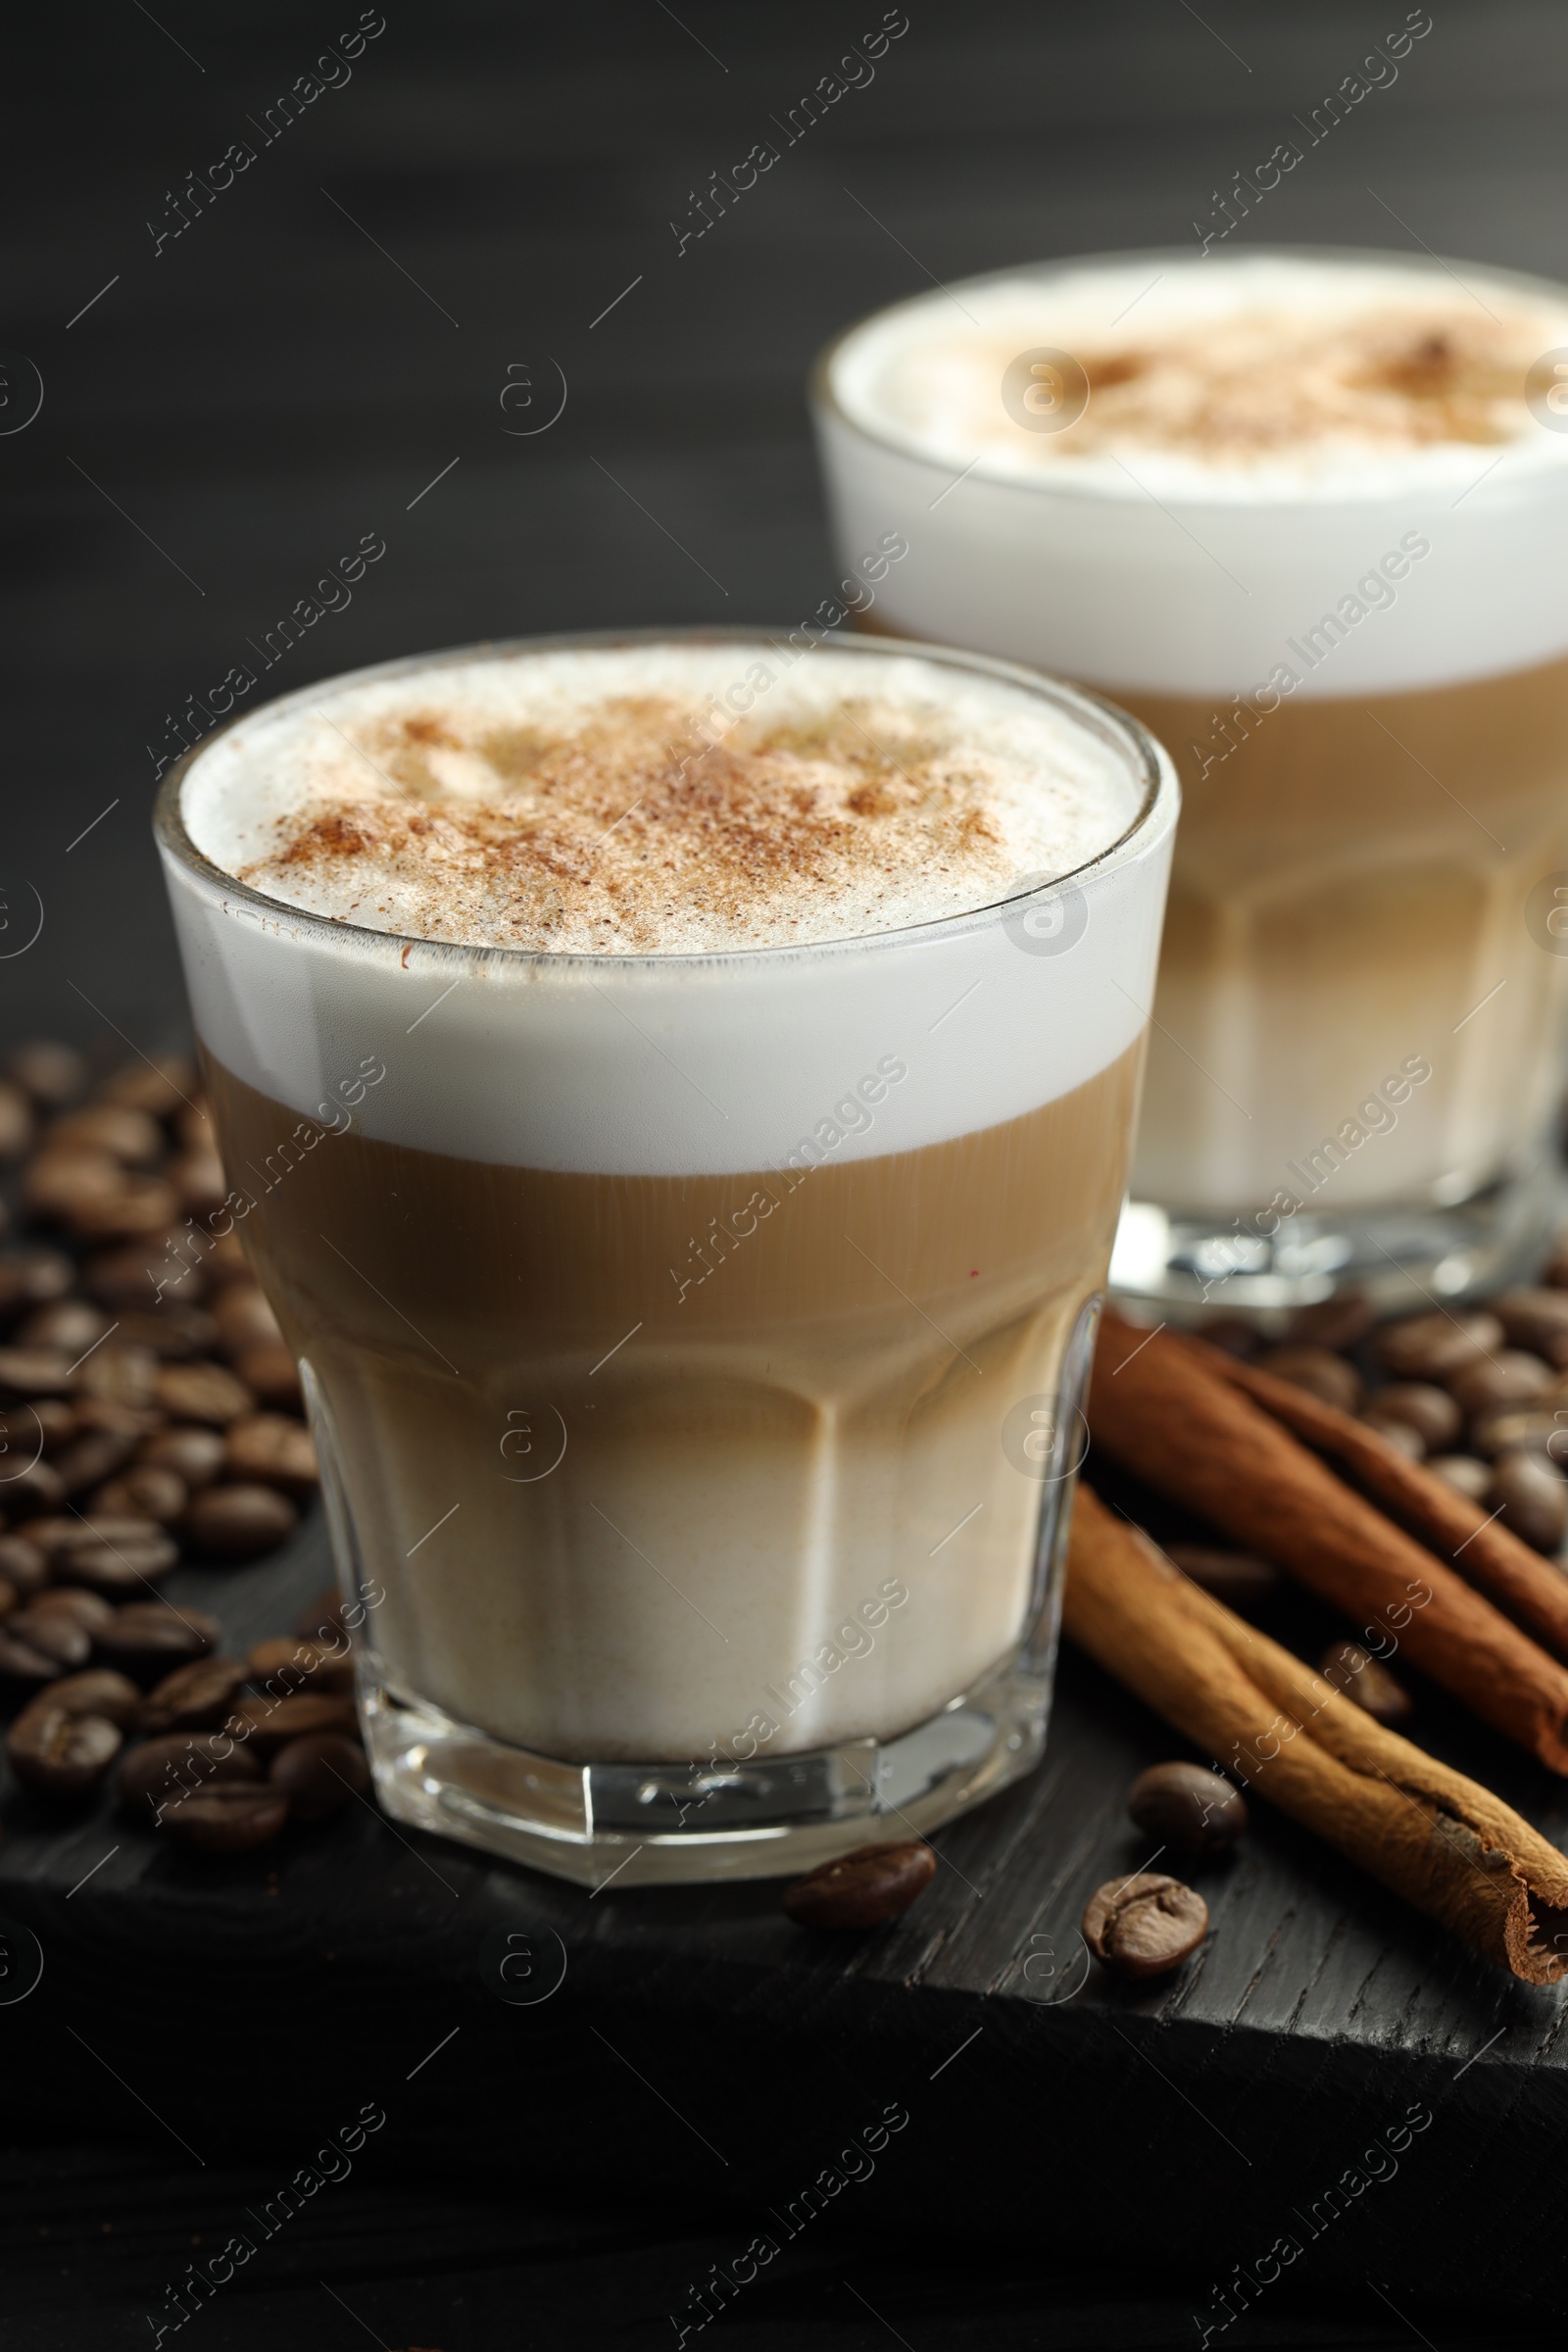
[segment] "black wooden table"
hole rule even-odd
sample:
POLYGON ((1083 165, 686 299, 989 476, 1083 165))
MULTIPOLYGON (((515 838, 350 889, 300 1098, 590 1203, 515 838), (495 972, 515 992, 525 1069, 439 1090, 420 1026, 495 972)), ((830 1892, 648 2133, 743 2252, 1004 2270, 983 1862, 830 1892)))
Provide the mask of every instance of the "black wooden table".
MULTIPOLYGON (((768 1888, 583 1896, 364 1817, 217 1882, 102 1816, 64 1838, 4 1799, 0 1912, 33 1922, 48 1958, 37 1991, 1 2011, 10 2344, 28 2352, 150 2343, 166 2292, 368 2101, 388 2120, 190 2326, 190 2343, 479 2347, 673 2341, 690 2292, 772 2227, 782 2251, 714 2322, 741 2344, 1128 2346, 1198 2342, 1215 2292, 1293 2230, 1304 2253, 1217 2342, 1251 2344, 1494 2343, 1508 2296, 1564 2302, 1553 2162, 1565 2106, 1556 2000, 1505 1983, 1275 1821, 1205 1881, 1215 1936, 1175 1987, 1135 1995, 1080 1982, 1074 1925, 1088 1886, 1142 1860, 1118 1815, 1124 1784, 1169 1738, 1082 1664, 1069 1667, 1043 1774, 939 1838, 944 1869, 907 1922, 850 1951, 787 1928, 768 1888), (547 2001, 512 2007, 487 1988, 480 1952, 496 1926, 561 1939, 566 1975, 547 2001), (1302 2218, 1412 2103, 1433 2120, 1315 2233, 1302 2218), (859 2180, 846 2152, 890 2103, 908 2115, 859 2180), (834 2167, 844 2185, 786 2239, 803 2183, 834 2167)), ((152 778, 194 707, 368 530, 388 553, 268 674, 277 690, 364 662, 486 635, 655 621, 797 621, 832 579, 800 384, 815 347, 850 317, 940 278, 1054 252, 1171 242, 1402 18, 1403 10, 1138 0, 1107 15, 1003 4, 926 9, 749 197, 681 248, 696 193, 744 155, 883 13, 618 4, 575 14, 465 0, 400 10, 355 51, 356 10, 172 4, 40 19, 8 94, 14 174, 0 438, 9 776, 0 845, 0 1031, 151 1050, 180 1022, 178 977, 146 827, 152 778), (277 103, 331 41, 349 53, 285 125, 277 103), (255 159, 219 188, 232 142, 255 159)), ((1399 73, 1314 151, 1245 235, 1424 247, 1567 275, 1560 132, 1568 29, 1546 0, 1449 6, 1399 73)), ((289 1559, 221 1580, 232 1634, 274 1628, 323 1578, 314 1528, 289 1559)), ((1422 1733, 1561 1835, 1557 1789, 1430 1703, 1422 1733)))

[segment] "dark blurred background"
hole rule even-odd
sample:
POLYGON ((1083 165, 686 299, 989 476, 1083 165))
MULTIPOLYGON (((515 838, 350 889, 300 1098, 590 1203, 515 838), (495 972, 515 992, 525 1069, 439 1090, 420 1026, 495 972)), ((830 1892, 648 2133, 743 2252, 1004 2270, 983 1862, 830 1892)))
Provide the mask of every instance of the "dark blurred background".
MULTIPOLYGON (((491 0, 386 0, 379 29, 284 130, 275 104, 331 45, 351 50, 382 15, 351 0, 122 1, 34 14, 8 74, 0 495, 4 500, 5 795, 0 832, 0 1043, 34 1030, 154 1044, 179 1023, 179 982, 147 825, 156 762, 174 746, 173 725, 368 533, 386 542, 344 609, 316 620, 266 676, 269 691, 388 657, 478 638, 623 623, 799 620, 832 583, 802 383, 815 350, 851 318, 945 278, 1078 249, 1189 243, 1221 195, 1407 19, 1401 2, 1148 0, 1102 8, 915 1, 876 66, 699 238, 696 199, 779 125, 854 43, 885 25, 880 4, 617 0, 570 11, 491 0), (211 171, 239 140, 256 159, 221 191, 211 171)), ((1568 15, 1551 0, 1432 0, 1432 30, 1238 229, 1237 241, 1381 244, 1568 274, 1568 15)), ((824 2253, 821 2285, 722 2323, 735 2342, 945 2345, 1159 2345, 1192 2340, 1191 2310, 1136 2272, 1139 2217, 1127 2216, 1127 2275, 1083 2277, 1049 2233, 1007 2260, 926 2245, 916 2300, 896 2285, 909 2250, 881 2248, 899 2327, 850 2300, 824 2253)), ((475 2293, 463 2342, 653 2342, 666 2323, 638 2287, 638 2218, 603 2213, 545 2229, 515 2276, 515 2328, 471 2329, 485 2293, 453 2279, 447 2310, 475 2293)), ((9 2339, 24 2351, 133 2341, 117 2320, 99 2328, 86 2271, 49 2253, 50 2213, 121 2213, 124 2230, 157 2200, 155 2175, 53 2158, 23 2236, 32 2313, 9 2339)), ((1243 2323, 1234 2343, 1424 2343, 1368 2296, 1364 2311, 1243 2323)), ((358 2276, 429 2251, 408 2219, 378 2224, 373 2203, 353 2209, 358 2276)), ((352 2344, 370 2329, 333 2314, 288 2325, 301 2344, 352 2344)))

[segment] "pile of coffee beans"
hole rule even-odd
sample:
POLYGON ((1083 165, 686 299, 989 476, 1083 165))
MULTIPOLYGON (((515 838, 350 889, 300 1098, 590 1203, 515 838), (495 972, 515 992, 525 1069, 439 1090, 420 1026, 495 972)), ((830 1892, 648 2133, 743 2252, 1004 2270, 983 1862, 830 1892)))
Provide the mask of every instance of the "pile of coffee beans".
POLYGON ((217 1623, 204 1613, 153 1601, 115 1609, 92 1591, 59 1587, 29 1604, 33 1632, 66 1666, 29 1694, 6 1734, 6 1756, 18 1780, 31 1792, 62 1804, 80 1803, 93 1794, 113 1766, 119 1802, 131 1814, 200 1853, 233 1854, 271 1842, 289 1820, 318 1821, 366 1792, 369 1779, 352 1693, 351 1644, 331 1594, 307 1613, 308 1633, 263 1642, 242 1660, 216 1653, 217 1623))
POLYGON ((1509 1290, 1479 1308, 1428 1311, 1373 1329, 1372 1308, 1352 1294, 1299 1311, 1278 1343, 1270 1344, 1241 1318, 1225 1317, 1203 1327, 1201 1336, 1364 1422, 1389 1444, 1441 1476, 1537 1549, 1555 1557, 1568 1531, 1568 1244, 1561 1241, 1538 1287, 1509 1290))

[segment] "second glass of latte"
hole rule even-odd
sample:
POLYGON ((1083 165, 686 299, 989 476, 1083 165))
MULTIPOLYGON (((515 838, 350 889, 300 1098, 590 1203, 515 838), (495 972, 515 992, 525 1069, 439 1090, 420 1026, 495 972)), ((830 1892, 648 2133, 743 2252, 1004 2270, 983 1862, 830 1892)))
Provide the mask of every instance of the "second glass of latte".
POLYGON ((394 1814, 588 1884, 778 1873, 931 1828, 1029 1769, 1046 1733, 1066 1504, 1087 1439, 1079 1404, 1130 1152, 1177 803, 1171 763, 1135 720, 1004 662, 778 632, 549 641, 476 649, 358 673, 257 710, 196 751, 163 786, 158 826, 238 1232, 302 1366, 340 1569, 368 1623, 360 1694, 380 1796, 394 1814))
POLYGON ((813 400, 842 558, 847 564, 895 529, 907 550, 871 600, 846 583, 861 624, 1033 662, 1110 693, 1170 743, 1186 808, 1152 1028, 1148 1099, 1112 1279, 1162 1312, 1220 1305, 1282 1310, 1352 1280, 1391 1306, 1454 1296, 1529 1262, 1549 1217, 1549 1131, 1561 1090, 1568 885, 1568 290, 1502 271, 1370 253, 1215 248, 1110 256, 1008 271, 915 299, 849 330, 819 364, 813 400))

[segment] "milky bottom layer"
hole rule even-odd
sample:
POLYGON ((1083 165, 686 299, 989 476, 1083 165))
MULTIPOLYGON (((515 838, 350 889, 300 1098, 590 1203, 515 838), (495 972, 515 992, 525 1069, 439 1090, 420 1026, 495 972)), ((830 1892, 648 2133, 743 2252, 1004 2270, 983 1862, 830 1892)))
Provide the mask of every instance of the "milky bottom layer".
MULTIPOLYGON (((1135 1046, 1094 1079, 1032 1114, 930 1148, 799 1173, 682 1179, 565 1176, 461 1161, 343 1133, 287 1171, 244 1222, 245 1241, 291 1344, 308 1363, 362 1560, 387 1592, 372 1621, 388 1683, 494 1735, 563 1759, 669 1761, 808 1750, 850 1736, 891 1736, 924 1719, 1014 1648, 1034 1612, 1044 1446, 1068 1334, 1104 1276, 1125 1172, 1142 1048, 1135 1046)), ((230 1164, 263 1166, 291 1114, 210 1063, 220 1133, 230 1164)), ((1079 1452, 1069 1413, 1062 1465, 1079 1452)))
POLYGON ((1462 1197, 1540 1143, 1559 1094, 1568 941, 1545 927, 1558 908, 1549 878, 1568 874, 1568 661, 1510 675, 1417 693, 1281 706, 1228 753, 1209 704, 1129 694, 1123 697, 1168 744, 1182 771, 1185 805, 1171 887, 1134 1182, 1139 1197, 1210 1213, 1261 1211, 1279 1191, 1328 1216, 1382 1202, 1462 1197))

